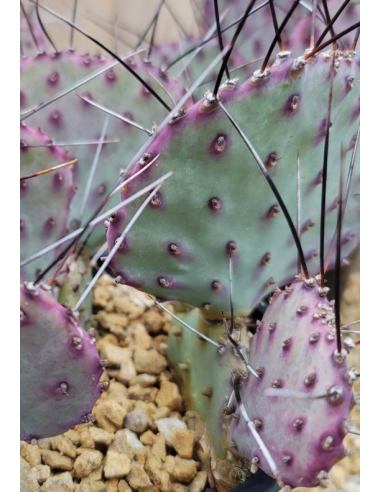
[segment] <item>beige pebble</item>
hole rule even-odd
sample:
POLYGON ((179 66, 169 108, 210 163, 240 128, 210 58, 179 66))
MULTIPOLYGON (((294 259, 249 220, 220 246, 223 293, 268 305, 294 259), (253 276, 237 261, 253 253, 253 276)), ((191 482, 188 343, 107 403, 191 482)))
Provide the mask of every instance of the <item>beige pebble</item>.
POLYGON ((143 447, 135 450, 134 464, 139 465, 139 466, 144 467, 148 453, 148 447, 143 447))
POLYGON ((113 400, 107 400, 94 407, 93 413, 96 419, 98 427, 99 427, 111 433, 113 433, 119 429, 121 429, 125 418, 128 411, 121 405, 113 400))
POLYGON ((187 430, 186 426, 184 422, 176 418, 163 418, 155 421, 156 424, 159 430, 165 437, 165 441, 167 445, 173 447, 173 438, 175 434, 178 430, 187 430))
POLYGON ((103 457, 102 453, 97 450, 92 450, 88 449, 75 459, 74 466, 75 475, 79 478, 87 477, 92 471, 99 467, 102 461, 103 457))
POLYGON ((177 457, 179 456, 174 457, 170 455, 166 457, 165 468, 174 480, 183 483, 187 483, 191 481, 195 477, 197 473, 197 465, 196 461, 189 459, 184 459, 177 457))
POLYGON ((41 484, 47 480, 51 475, 51 470, 49 466, 40 464, 32 468, 31 468, 29 477, 38 481, 39 484, 41 484))
POLYGON ((149 455, 146 460, 145 469, 153 484, 163 492, 170 492, 171 482, 169 474, 164 468, 162 461, 158 458, 152 455, 149 455))
POLYGON ((103 464, 102 464, 98 466, 98 467, 91 471, 89 475, 85 477, 82 478, 81 483, 89 483, 101 480, 103 475, 103 464))
POLYGON ((172 443, 180 458, 184 458, 188 459, 192 458, 194 446, 194 431, 189 430, 179 429, 172 436, 172 443))
POLYGON ((110 479, 105 481, 106 487, 106 491, 109 492, 118 492, 118 482, 119 482, 117 478, 112 478, 110 479))
POLYGON ((150 430, 149 430, 145 432, 140 436, 140 441, 145 445, 152 446, 157 440, 157 435, 155 434, 150 430))
POLYGON ((45 482, 41 487, 41 492, 74 492, 74 484, 70 473, 66 472, 65 473, 59 474, 48 478, 45 482))
POLYGON ((181 409, 182 401, 178 386, 174 383, 167 381, 163 381, 160 386, 160 389, 156 397, 155 401, 158 407, 166 406, 171 410, 177 410, 181 409))
POLYGON ((101 352, 103 349, 105 345, 112 344, 116 346, 118 346, 118 339, 115 335, 111 334, 108 334, 106 335, 96 342, 96 345, 98 352, 101 352))
POLYGON ((132 350, 140 349, 143 350, 148 350, 152 348, 152 338, 147 332, 145 327, 142 323, 134 322, 130 324, 127 330, 127 336, 131 337, 132 339, 130 346, 132 350))
POLYGON ((134 354, 134 359, 135 367, 138 373, 145 373, 157 375, 163 371, 167 365, 167 360, 154 349, 150 350, 137 349, 134 354))
POLYGON ((165 321, 164 317, 160 314, 153 310, 149 310, 144 313, 142 317, 142 321, 147 330, 149 334, 157 335, 161 330, 165 322, 165 321))
POLYGON ((141 468, 136 466, 134 466, 129 473, 127 477, 127 480, 130 487, 135 490, 141 490, 145 487, 146 487, 153 484, 152 483, 149 477, 145 471, 141 468))
POLYGON ((30 478, 30 467, 27 461, 22 457, 20 457, 20 492, 40 492, 40 487, 38 481, 34 478, 30 478))
POLYGON ((172 482, 170 492, 189 492, 188 487, 182 484, 174 482, 172 482))
POLYGON ((41 449, 51 449, 51 442, 49 438, 42 438, 37 441, 38 447, 41 449))
POLYGON ((135 376, 136 378, 136 371, 132 358, 127 358, 129 359, 126 359, 121 362, 120 369, 116 376, 116 377, 120 382, 124 384, 128 384, 135 376))
POLYGON ((75 484, 75 492, 92 492, 91 487, 89 483, 82 483, 82 482, 79 484, 75 484))
POLYGON ((144 448, 143 444, 139 440, 136 434, 128 429, 122 429, 117 432, 114 439, 113 443, 109 446, 108 451, 112 450, 118 453, 126 454, 131 461, 134 457, 137 449, 144 448))
POLYGON ((111 381, 110 384, 109 388, 106 395, 106 399, 125 398, 127 398, 128 394, 128 391, 125 385, 119 382, 115 381, 111 381))
POLYGON ((81 428, 79 432, 80 434, 80 442, 82 447, 84 448, 95 449, 95 441, 93 437, 90 433, 89 428, 88 426, 81 428))
POLYGON ((99 481, 94 481, 88 482, 88 484, 90 487, 90 491, 93 492, 107 492, 106 485, 102 480, 97 480, 99 481))
POLYGON ((111 343, 104 343, 100 351, 100 358, 107 359, 110 364, 114 366, 120 367, 123 361, 131 359, 132 353, 130 349, 117 346, 111 343))
POLYGON ((121 478, 127 475, 131 468, 131 461, 127 455, 128 454, 120 454, 112 450, 108 450, 106 456, 104 468, 104 474, 106 478, 121 478))
POLYGON ((150 422, 150 418, 147 409, 147 405, 143 402, 137 402, 135 408, 132 412, 128 413, 125 419, 124 423, 124 427, 125 427, 138 434, 142 434, 147 428, 150 422))
POLYGON ((140 374, 132 378, 129 382, 130 386, 139 385, 144 388, 147 388, 152 386, 156 383, 157 379, 157 377, 153 375, 147 374, 140 374))
POLYGON ((153 387, 147 388, 143 388, 139 385, 135 385, 128 388, 128 398, 134 400, 141 400, 148 403, 153 403, 155 400, 158 392, 158 388, 153 387))
POLYGON ((90 435, 93 439, 95 444, 98 445, 103 445, 108 446, 113 442, 114 438, 114 434, 107 431, 94 426, 89 428, 89 433, 90 435))
POLYGON ((53 469, 58 469, 62 470, 69 471, 73 469, 73 460, 66 456, 61 455, 59 452, 50 450, 41 449, 41 456, 43 463, 49 466, 53 469))
POLYGON ((53 451, 54 450, 56 450, 67 456, 71 458, 76 458, 76 452, 77 448, 70 439, 61 435, 51 438, 51 443, 53 451))
MULTIPOLYGON (((168 336, 163 334, 161 334, 152 339, 153 347, 153 348, 159 351, 158 349, 162 344, 167 345, 168 343, 168 336)), ((162 355, 164 355, 163 353, 162 355)))
POLYGON ((122 479, 123 480, 119 480, 118 485, 118 492, 132 492, 132 490, 126 481, 122 479))
POLYGON ((153 444, 152 449, 152 455, 157 457, 162 461, 164 462, 166 458, 166 450, 165 439, 164 435, 159 433, 156 442, 153 444))
POLYGON ((97 307, 105 308, 109 303, 111 299, 111 295, 109 291, 98 283, 101 281, 98 281, 98 282, 93 290, 93 305, 97 307))
POLYGON ((188 488, 190 492, 202 492, 205 488, 207 484, 207 472, 205 471, 201 471, 196 474, 196 475, 192 482, 189 484, 188 488))
POLYGON ((102 327, 111 331, 115 328, 123 328, 127 327, 128 323, 128 315, 121 313, 112 313, 101 310, 95 316, 95 317, 102 327))
POLYGON ((38 465, 41 464, 41 455, 39 445, 29 444, 24 441, 20 441, 20 455, 26 460, 30 467, 33 467, 38 465))
POLYGON ((71 440, 72 442, 75 446, 79 446, 80 444, 80 436, 78 431, 71 429, 70 430, 64 433, 63 436, 71 440))

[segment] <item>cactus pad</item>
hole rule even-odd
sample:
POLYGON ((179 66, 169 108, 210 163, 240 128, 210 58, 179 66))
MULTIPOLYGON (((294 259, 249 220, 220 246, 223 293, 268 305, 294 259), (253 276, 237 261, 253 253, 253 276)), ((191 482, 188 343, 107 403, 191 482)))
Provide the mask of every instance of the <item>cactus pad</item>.
MULTIPOLYGON (((229 246, 235 244, 233 260, 236 315, 245 316, 275 284, 281 285, 292 279, 296 270, 297 254, 289 227, 263 175, 241 138, 217 104, 209 106, 205 99, 191 107, 184 116, 164 129, 145 152, 153 159, 160 153, 157 163, 131 183, 122 196, 123 200, 142 187, 172 169, 174 175, 147 208, 114 258, 111 267, 126 283, 164 299, 182 300, 204 310, 208 318, 219 317, 221 310, 229 312, 229 246)), ((287 59, 274 65, 269 76, 259 80, 254 78, 237 87, 229 83, 220 89, 222 102, 237 121, 267 167, 291 215, 296 221, 297 157, 299 153, 301 170, 301 240, 310 273, 315 274, 319 271, 318 255, 321 190, 321 176, 332 58, 328 52, 304 65, 298 60, 287 59)), ((342 53, 336 60, 331 120, 326 215, 326 249, 331 241, 336 225, 340 170, 340 146, 346 150, 345 173, 348 169, 353 141, 358 125, 359 95, 359 79, 358 62, 351 59, 351 53, 342 53)), ((357 243, 359 210, 358 189, 359 172, 356 166, 346 211, 343 232, 343 256, 348 255, 357 243)), ((137 201, 117 213, 106 233, 111 247, 142 202, 137 201)), ((142 160, 131 169, 132 175, 145 164, 142 160)))
MULTIPOLYGON (((64 236, 70 211, 70 205, 74 194, 73 181, 73 172, 71 166, 67 166, 55 171, 20 182, 20 216, 21 254, 21 261, 64 236)), ((50 143, 50 138, 40 131, 22 125, 20 130, 21 136, 21 178, 69 161, 67 154, 61 149, 55 146, 29 148, 25 145, 42 145, 50 143)), ((40 268, 45 268, 55 256, 56 252, 52 251, 51 253, 27 265, 21 269, 21 280, 35 280, 40 268)))
POLYGON ((21 439, 28 441, 34 438, 51 437, 62 433, 88 419, 94 404, 101 393, 101 387, 99 381, 102 371, 95 343, 95 338, 91 338, 83 329, 73 315, 56 301, 50 291, 46 291, 43 287, 35 287, 28 285, 21 285, 20 317, 21 353, 21 439))
MULTIPOLYGON (((283 291, 277 291, 249 343, 245 331, 233 332, 234 339, 240 340, 243 352, 251 367, 259 373, 259 379, 249 372, 240 391, 241 397, 250 418, 268 449, 278 469, 280 482, 293 487, 318 485, 321 478, 325 478, 332 466, 344 456, 343 439, 346 431, 345 424, 354 401, 351 388, 352 380, 344 358, 337 357, 334 314, 332 304, 319 294, 319 286, 307 287, 303 280, 296 280, 283 291), (279 391, 279 396, 274 396, 274 391, 279 391)), ((250 460, 272 476, 272 471, 248 428, 237 406, 234 416, 228 417, 226 413, 227 405, 233 389, 232 377, 236 372, 244 373, 245 368, 228 343, 222 325, 208 325, 198 319, 197 309, 180 316, 192 326, 198 325, 198 329, 214 340, 220 340, 221 349, 202 341, 186 329, 180 329, 175 321, 170 332, 168 351, 170 361, 185 390, 188 407, 197 411, 205 422, 219 459, 225 458, 227 448, 250 460), (213 372, 208 369, 213 362, 213 372)))
MULTIPOLYGON (((123 67, 117 65, 39 111, 26 120, 29 125, 39 126, 57 142, 98 141, 101 135, 106 114, 78 97, 78 95, 84 96, 142 125, 149 130, 164 118, 166 111, 156 99, 123 67)), ((100 56, 78 55, 72 52, 65 52, 58 55, 49 54, 21 60, 21 106, 24 110, 48 100, 77 82, 108 65, 112 60, 100 56)), ((119 139, 119 142, 107 143, 103 145, 99 160, 86 206, 83 221, 88 218, 111 190, 118 178, 120 169, 126 167, 129 161, 146 139, 147 134, 116 118, 110 117, 105 139, 119 139)), ((81 206, 97 145, 79 145, 74 147, 68 146, 69 152, 79 160, 74 170, 74 183, 78 188, 73 202, 69 222, 70 230, 77 228, 81 206)), ((148 63, 131 60, 127 62, 170 106, 173 104, 159 84, 146 71, 150 72, 165 87, 177 102, 183 94, 182 87, 148 63)), ((89 246, 95 247, 104 243, 104 226, 100 223, 90 237, 89 246)), ((117 199, 109 202, 109 207, 117 204, 117 199)))

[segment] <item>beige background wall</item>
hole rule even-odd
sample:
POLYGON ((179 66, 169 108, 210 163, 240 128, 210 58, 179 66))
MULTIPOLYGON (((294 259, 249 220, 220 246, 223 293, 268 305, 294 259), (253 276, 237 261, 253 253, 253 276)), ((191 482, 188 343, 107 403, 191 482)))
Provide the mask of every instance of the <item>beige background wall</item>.
MULTIPOLYGON (((111 49, 117 50, 118 54, 128 53, 137 42, 140 36, 144 31, 153 17, 161 0, 78 0, 76 23, 111 49)), ((199 21, 194 18, 198 11, 195 6, 199 0, 166 0, 161 10, 155 38, 159 42, 177 41, 183 30, 189 35, 199 33, 198 27, 199 21), (180 23, 177 27, 169 8, 180 23)), ((41 16, 48 32, 60 49, 64 50, 69 46, 70 38, 70 27, 66 25, 41 9, 41 16)), ((74 0, 45 0, 43 3, 71 20, 74 0)), ((77 32, 74 35, 74 46, 78 52, 94 52, 99 49, 89 40, 77 32)), ((27 10, 35 8, 26 0, 22 0, 27 10)))

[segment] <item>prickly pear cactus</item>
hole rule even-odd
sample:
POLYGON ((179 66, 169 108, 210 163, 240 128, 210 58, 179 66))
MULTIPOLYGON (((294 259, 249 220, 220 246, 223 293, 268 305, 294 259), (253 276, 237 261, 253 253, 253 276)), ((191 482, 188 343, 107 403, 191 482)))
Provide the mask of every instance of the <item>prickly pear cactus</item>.
MULTIPOLYGON (((71 202, 74 195, 72 166, 67 166, 52 172, 31 178, 20 182, 20 221, 21 261, 61 238, 65 235, 71 202)), ((20 125, 21 146, 20 153, 21 177, 25 177, 63 163, 70 161, 67 154, 60 148, 55 146, 43 147, 51 142, 50 138, 41 131, 20 125), (42 145, 42 147, 28 147, 33 146, 42 145)), ((48 262, 55 258, 57 251, 52 251, 51 253, 26 266, 21 268, 21 280, 34 280, 41 269, 45 268, 48 262)))
POLYGON ((88 420, 95 402, 101 394, 100 377, 103 371, 95 344, 95 340, 85 332, 71 311, 64 308, 57 302, 48 288, 28 285, 21 285, 20 313, 21 359, 21 439, 26 441, 58 435, 72 427, 88 420))
MULTIPOLYGON (((154 123, 160 123, 166 114, 165 110, 161 105, 124 67, 115 66, 37 112, 26 120, 30 125, 42 127, 56 142, 66 142, 71 156, 78 158, 78 163, 74 170, 74 180, 77 190, 72 206, 69 221, 70 230, 77 229, 81 218, 82 205, 92 165, 107 114, 77 96, 86 97, 125 117, 136 122, 151 132, 154 123), (88 146, 85 141, 96 142, 88 146), (71 146, 74 142, 81 145, 71 146)), ((72 85, 109 65, 113 60, 100 56, 78 55, 71 51, 58 54, 46 54, 33 58, 21 59, 21 110, 33 107, 48 100, 72 85)), ((111 190, 120 172, 147 138, 147 134, 125 122, 110 116, 104 140, 115 140, 112 142, 103 144, 82 219, 82 225, 100 204, 111 190)), ((164 86, 171 97, 178 101, 184 92, 180 85, 148 63, 144 63, 137 59, 126 61, 132 68, 172 106, 172 101, 159 84, 164 86)), ((104 243, 104 226, 100 223, 91 235, 88 244, 91 249, 104 243)), ((108 206, 113 206, 118 202, 116 197, 108 206)))
MULTIPOLYGON (((229 312, 228 262, 229 251, 233 250, 235 305, 236 315, 246 315, 275 284, 282 285, 292 279, 296 269, 297 255, 289 227, 259 168, 239 135, 217 104, 211 104, 206 97, 187 111, 183 117, 166 127, 147 150, 143 157, 131 170, 131 176, 160 154, 155 164, 135 180, 122 195, 122 201, 148 183, 172 169, 175 173, 153 200, 112 260, 112 269, 127 283, 161 298, 182 300, 203 309, 207 318, 219 317, 221 310, 229 312)), ((319 227, 315 226, 320 220, 321 178, 330 75, 332 60, 329 52, 306 64, 302 59, 288 58, 272 67, 268 75, 259 79, 254 76, 242 85, 227 84, 220 89, 221 100, 238 123, 267 167, 292 217, 296 217, 297 158, 299 154, 301 169, 301 196, 302 244, 311 273, 318 273, 319 227)), ((358 105, 359 75, 357 62, 349 51, 342 54, 335 66, 329 152, 330 166, 327 188, 326 229, 326 249, 329 244, 336 226, 341 143, 347 152, 345 170, 349 164, 353 138, 358 126, 358 105)), ((352 183, 343 228, 343 256, 348 255, 357 243, 359 210, 357 192, 359 175, 357 166, 352 183)), ((138 201, 119 211, 106 232, 110 248, 142 202, 138 201)))
POLYGON ((256 371, 259 377, 249 374, 226 338, 226 331, 222 325, 206 325, 195 310, 180 317, 193 326, 199 325, 197 329, 219 343, 220 349, 201 340, 174 321, 171 331, 168 354, 174 369, 182 383, 190 407, 198 412, 206 424, 219 458, 224 459, 227 449, 246 458, 269 474, 275 474, 250 430, 233 396, 233 380, 236 375, 243 375, 241 397, 249 417, 275 463, 278 482, 293 487, 318 485, 337 461, 344 457, 343 439, 346 433, 346 421, 354 402, 351 386, 355 377, 346 364, 348 346, 339 354, 336 348, 336 330, 332 303, 323 295, 319 286, 314 282, 307 283, 300 277, 282 291, 277 289, 255 333, 248 340, 242 320, 235 320, 234 338, 239 341, 251 367, 256 371), (213 364, 213 371, 207 369, 213 364))

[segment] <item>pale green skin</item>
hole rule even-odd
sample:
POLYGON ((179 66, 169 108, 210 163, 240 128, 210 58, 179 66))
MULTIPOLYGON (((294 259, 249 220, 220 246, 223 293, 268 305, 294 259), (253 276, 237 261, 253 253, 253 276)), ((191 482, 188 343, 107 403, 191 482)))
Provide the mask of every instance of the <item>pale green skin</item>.
MULTIPOLYGON (((20 247, 20 259, 23 260, 64 236, 69 214, 69 207, 74 194, 72 166, 68 166, 58 170, 20 182, 20 218, 23 223, 21 230, 20 247), (54 219, 54 225, 50 226, 46 224, 50 218, 54 219), (61 175, 61 181, 59 187, 56 180, 61 175)), ((60 149, 38 147, 22 150, 20 154, 20 176, 24 177, 69 161, 68 156, 60 149)), ((21 268, 21 280, 35 281, 38 271, 45 268, 56 256, 59 251, 53 250, 48 254, 21 268)), ((45 134, 29 128, 21 126, 21 139, 31 145, 38 145, 49 140, 45 134)))
MULTIPOLYGON (((222 405, 227 402, 232 391, 231 372, 238 369, 244 371, 244 366, 238 357, 232 355, 231 346, 227 346, 224 354, 219 354, 217 347, 201 339, 177 321, 173 320, 168 341, 168 355, 173 369, 182 387, 188 409, 196 410, 205 424, 217 455, 222 459, 226 457, 226 432, 223 428, 223 424, 229 425, 231 417, 225 418, 222 413, 222 405), (212 397, 204 396, 201 391, 206 388, 213 388, 212 397), (182 331, 181 337, 173 335, 174 326, 182 331), (184 364, 188 365, 188 370, 180 369, 179 364, 184 364)), ((175 313, 181 319, 216 342, 222 337, 226 338, 225 328, 220 324, 214 324, 210 327, 205 324, 198 310, 195 309, 187 313, 175 313)), ((243 335, 243 346, 248 346, 246 335, 243 335)))
MULTIPOLYGON (((77 96, 89 92, 94 101, 120 114, 129 111, 135 121, 147 129, 152 130, 153 125, 161 122, 167 114, 167 110, 150 94, 144 93, 141 83, 123 67, 117 65, 114 69, 117 79, 111 83, 107 81, 107 71, 39 111, 25 120, 27 124, 36 127, 41 126, 55 142, 63 141, 67 142, 93 140, 99 140, 107 113, 86 103, 77 96), (54 111, 61 111, 63 122, 61 126, 52 123, 48 117, 54 111)), ((64 52, 59 56, 48 55, 22 60, 21 67, 21 90, 26 96, 26 102, 21 109, 25 110, 50 99, 66 88, 108 65, 113 60, 64 52), (46 81, 54 72, 59 72, 59 81, 55 84, 50 84, 46 81), (89 60, 89 64, 85 65, 83 60, 89 60)), ((106 197, 116 183, 121 169, 126 167, 139 148, 149 138, 146 133, 110 115, 105 139, 119 139, 118 143, 104 144, 86 205, 83 221, 87 220, 106 197), (100 193, 99 186, 103 187, 100 193)), ((97 145, 82 145, 80 146, 68 146, 69 155, 79 160, 74 172, 74 183, 78 188, 74 198, 68 224, 71 231, 79 227, 75 220, 79 219, 83 199, 90 171, 96 151, 97 145)), ((172 107, 173 103, 158 83, 142 69, 142 63, 138 60, 136 65, 131 65, 148 84, 172 107)), ((91 248, 95 248, 105 242, 104 225, 100 223, 95 229, 86 245, 91 248)), ((177 102, 183 94, 181 88, 172 81, 168 91, 177 102)), ((108 208, 118 204, 118 197, 108 202, 108 208)), ((150 66, 146 64, 145 69, 150 70, 150 66)), ((166 85, 161 79, 161 84, 166 85)))
MULTIPOLYGON (((168 127, 148 149, 153 158, 160 153, 157 165, 139 180, 139 188, 170 171, 175 171, 161 189, 164 199, 162 208, 147 208, 127 236, 128 251, 121 250, 116 253, 112 267, 115 273, 140 284, 142 290, 162 298, 181 300, 201 309, 206 302, 211 305, 205 316, 218 318, 222 310, 229 313, 229 258, 225 248, 229 241, 236 241, 238 250, 233 259, 234 302, 236 315, 245 315, 275 286, 267 284, 271 278, 279 285, 292 280, 297 268, 297 251, 283 212, 271 219, 267 217, 268 211, 277 202, 257 164, 242 140, 220 108, 209 115, 199 113, 197 104, 177 123, 168 127), (218 134, 226 134, 232 142, 228 151, 217 156, 207 152, 218 134), (213 213, 208 206, 208 199, 217 195, 223 202, 222 213, 213 213), (168 252, 168 244, 172 242, 179 243, 187 253, 172 256, 168 252), (260 265, 266 252, 272 254, 269 266, 260 265), (210 284, 217 279, 223 288, 218 292, 213 291, 210 284), (157 280, 164 276, 171 283, 168 288, 161 286, 157 280)), ((222 100, 263 160, 273 151, 277 151, 280 159, 275 167, 268 170, 296 224, 297 156, 299 152, 301 172, 301 223, 311 220, 316 224, 307 232, 302 232, 301 240, 310 273, 317 274, 319 270, 319 256, 311 258, 312 251, 319 252, 321 187, 316 181, 323 166, 324 137, 318 145, 314 142, 320 125, 327 113, 331 60, 325 61, 320 56, 315 65, 307 65, 295 78, 280 76, 282 84, 275 79, 280 70, 287 70, 287 64, 272 70, 268 84, 259 89, 247 85, 240 91, 222 92, 222 100), (300 93, 300 109, 290 116, 282 113, 289 96, 300 93)), ((334 81, 328 168, 325 249, 327 253, 337 222, 337 209, 332 206, 338 198, 340 169, 340 146, 347 150, 358 127, 358 118, 351 119, 352 112, 357 104, 359 91, 359 76, 357 63, 348 64, 343 61, 334 81), (349 93, 345 93, 348 75, 354 76, 354 87, 349 93)), ((343 237, 352 230, 358 237, 359 197, 354 194, 359 188, 359 168, 356 162, 343 227, 343 237)), ((109 226, 108 241, 111 246, 142 202, 137 200, 124 210, 125 220, 109 226)), ((341 248, 343 257, 347 256, 358 242, 353 238, 341 248)), ((345 159, 344 180, 347 175, 352 151, 348 151, 345 159)), ((132 185, 122 199, 136 190, 132 185)))

